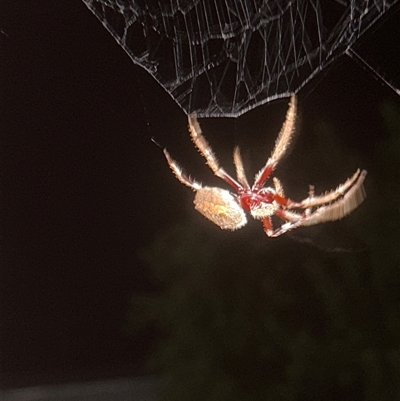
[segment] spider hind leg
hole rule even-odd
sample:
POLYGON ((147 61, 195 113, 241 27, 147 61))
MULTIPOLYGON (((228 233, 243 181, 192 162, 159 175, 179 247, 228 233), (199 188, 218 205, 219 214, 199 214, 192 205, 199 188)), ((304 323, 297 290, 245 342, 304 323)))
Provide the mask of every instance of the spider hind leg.
POLYGON ((183 170, 179 165, 170 155, 166 149, 163 150, 163 151, 166 158, 169 166, 177 179, 183 184, 191 188, 195 191, 196 191, 202 188, 202 185, 194 180, 189 176, 186 175, 183 170))

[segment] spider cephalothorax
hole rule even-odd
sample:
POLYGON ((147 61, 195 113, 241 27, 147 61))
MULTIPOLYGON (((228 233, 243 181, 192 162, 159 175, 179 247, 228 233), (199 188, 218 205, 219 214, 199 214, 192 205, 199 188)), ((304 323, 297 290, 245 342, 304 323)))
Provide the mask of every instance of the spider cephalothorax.
POLYGON ((185 174, 181 168, 170 156, 168 152, 164 150, 168 164, 179 181, 193 189, 196 193, 194 201, 195 209, 223 229, 234 230, 241 228, 247 223, 246 212, 250 213, 254 218, 262 221, 266 234, 271 237, 275 237, 300 226, 307 226, 340 219, 351 212, 360 205, 365 198, 363 182, 368 172, 357 170, 354 175, 334 190, 319 196, 314 196, 314 191, 311 185, 308 197, 300 202, 295 202, 285 197, 281 183, 277 178, 273 178, 274 187, 263 187, 266 181, 287 149, 293 136, 297 112, 296 107, 296 98, 293 93, 285 121, 277 138, 273 152, 265 165, 255 176, 254 184, 250 187, 246 177, 240 152, 237 146, 234 151, 233 156, 236 169, 237 179, 232 178, 219 164, 210 146, 204 137, 195 114, 189 115, 189 129, 192 140, 215 175, 222 179, 235 189, 236 194, 220 188, 203 186, 185 174), (274 214, 285 222, 277 229, 273 228, 271 218, 274 214))

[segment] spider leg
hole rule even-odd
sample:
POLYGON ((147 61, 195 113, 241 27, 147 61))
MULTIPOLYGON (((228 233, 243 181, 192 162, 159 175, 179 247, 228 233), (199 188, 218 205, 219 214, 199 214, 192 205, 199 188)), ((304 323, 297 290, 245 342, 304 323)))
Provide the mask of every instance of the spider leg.
POLYGON ((297 100, 295 94, 292 94, 288 110, 286 114, 286 118, 276 141, 274 149, 270 157, 264 167, 257 173, 255 177, 255 181, 253 186, 253 190, 257 190, 261 188, 271 173, 275 168, 277 164, 288 148, 292 139, 295 127, 295 123, 297 114, 297 100))
POLYGON ((275 177, 273 177, 273 181, 275 188, 276 192, 279 196, 283 198, 285 197, 283 187, 279 179, 275 177))
POLYGON ((236 169, 236 173, 238 181, 245 189, 250 189, 250 186, 247 179, 244 168, 239 147, 235 147, 233 155, 234 163, 236 169))
POLYGON ((288 222, 284 224, 278 229, 273 232, 272 235, 268 235, 271 237, 277 237, 300 226, 301 226, 301 222, 299 221, 294 223, 292 222, 288 222))
POLYGON ((270 217, 263 220, 263 224, 265 233, 270 237, 277 237, 291 230, 300 226, 302 221, 303 216, 297 213, 286 211, 287 210, 278 209, 275 213, 277 216, 286 221, 286 223, 282 224, 277 230, 273 230, 271 221, 270 217))
MULTIPOLYGON (((313 185, 309 185, 308 199, 310 200, 314 199, 315 195, 315 187, 313 185)), ((310 215, 312 211, 312 207, 310 206, 305 209, 305 213, 308 217, 310 215)))
POLYGON ((298 203, 294 202, 290 200, 288 203, 288 208, 301 208, 308 209, 317 206, 323 205, 334 201, 341 196, 343 196, 346 192, 350 188, 354 185, 360 185, 364 180, 367 173, 365 170, 361 171, 358 169, 353 176, 349 178, 346 182, 338 186, 336 189, 319 196, 314 196, 313 188, 311 185, 310 188, 309 197, 298 203), (354 184, 357 180, 358 184, 354 184))
POLYGON ((270 217, 267 217, 262 220, 264 230, 267 235, 267 236, 272 237, 274 232, 272 224, 271 219, 270 217))
POLYGON ((342 198, 326 206, 321 206, 302 220, 302 225, 307 226, 317 224, 322 222, 338 220, 349 214, 359 206, 363 202, 366 197, 365 189, 363 185, 367 172, 363 170, 352 187, 346 192, 342 198))
POLYGON ((163 150, 163 151, 166 158, 169 166, 176 177, 180 182, 196 191, 202 188, 201 184, 192 179, 184 173, 183 169, 179 166, 177 162, 171 158, 170 154, 168 153, 166 149, 163 150))
MULTIPOLYGON (((269 237, 276 237, 296 228, 302 226, 308 226, 317 224, 328 221, 339 220, 350 213, 362 203, 366 196, 363 184, 367 173, 364 169, 358 176, 356 181, 354 184, 342 198, 327 206, 322 206, 318 208, 313 212, 309 211, 312 209, 306 209, 305 213, 301 214, 286 210, 280 209, 275 211, 276 215, 286 221, 281 227, 271 233, 266 232, 269 237)), ((311 187, 309 198, 313 200, 313 187, 311 187)))
POLYGON ((242 185, 230 176, 224 169, 219 166, 219 163, 208 142, 204 137, 200 126, 198 122, 196 114, 191 114, 188 116, 189 130, 190 134, 193 142, 203 156, 206 160, 207 164, 211 169, 216 176, 222 179, 232 186, 237 191, 243 190, 242 185))

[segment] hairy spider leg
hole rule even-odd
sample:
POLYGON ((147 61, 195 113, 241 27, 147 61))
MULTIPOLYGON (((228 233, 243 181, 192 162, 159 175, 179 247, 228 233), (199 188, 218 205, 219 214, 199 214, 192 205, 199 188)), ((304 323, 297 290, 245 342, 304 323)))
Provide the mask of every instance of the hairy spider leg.
POLYGON ((323 205, 334 201, 341 196, 343 196, 355 183, 361 179, 361 183, 363 182, 367 173, 365 170, 361 171, 358 169, 353 175, 353 176, 346 180, 343 184, 339 185, 336 189, 328 192, 324 194, 318 196, 314 196, 313 190, 310 185, 310 190, 309 197, 300 202, 295 202, 290 200, 288 203, 288 208, 311 208, 317 206, 323 205))
POLYGON ((302 221, 302 225, 307 226, 322 223, 322 222, 338 220, 349 214, 359 206, 363 202, 366 197, 365 190, 363 184, 367 174, 366 170, 362 170, 353 186, 344 194, 342 198, 326 206, 319 207, 302 221))
POLYGON ((266 234, 270 237, 272 236, 274 232, 272 224, 271 219, 270 217, 267 217, 262 220, 264 230, 266 234))
POLYGON ((291 222, 288 222, 284 224, 279 228, 272 233, 269 237, 277 237, 300 226, 301 226, 301 221, 299 221, 295 223, 291 222))
POLYGON ((273 177, 273 181, 275 188, 277 194, 283 198, 285 197, 283 187, 279 179, 275 177, 273 177))
POLYGON ((279 217, 286 222, 282 226, 275 230, 274 229, 270 217, 263 219, 263 227, 266 234, 270 237, 276 237, 281 235, 284 233, 297 227, 301 224, 302 215, 294 212, 290 212, 286 210, 280 209, 275 210, 275 215, 279 217))
MULTIPOLYGON (((315 196, 315 189, 314 185, 309 185, 308 197, 307 199, 311 201, 312 200, 314 200, 315 196)), ((312 211, 312 207, 311 206, 307 206, 309 207, 306 207, 305 212, 306 216, 308 216, 310 215, 312 211)))
POLYGON ((273 182, 275 187, 276 193, 275 195, 274 193, 274 199, 276 202, 282 206, 287 206, 287 205, 290 201, 290 199, 286 198, 284 195, 283 187, 279 179, 275 177, 273 177, 273 182))
POLYGON ((278 209, 275 214, 275 215, 279 217, 286 222, 276 229, 265 233, 270 237, 277 237, 281 235, 302 225, 302 222, 306 215, 304 215, 286 210, 278 209))
POLYGON ((245 172, 243 163, 239 147, 237 145, 234 150, 233 157, 234 163, 236 170, 237 179, 239 183, 243 186, 245 190, 250 190, 250 186, 247 179, 245 172))
POLYGON ((195 191, 196 191, 202 188, 202 185, 194 180, 189 176, 186 175, 183 170, 174 159, 172 159, 170 155, 165 148, 163 151, 166 158, 169 166, 176 177, 181 183, 191 188, 195 191))
POLYGON ((189 131, 193 142, 201 154, 206 160, 207 164, 211 169, 216 176, 224 180, 238 192, 244 191, 242 185, 228 174, 223 168, 219 166, 219 163, 208 142, 204 137, 200 126, 198 122, 196 114, 192 114, 188 115, 189 131))
MULTIPOLYGON (((331 204, 319 207, 312 213, 309 204, 301 207, 306 209, 304 215, 287 210, 280 209, 276 210, 275 215, 286 221, 281 227, 274 231, 267 231, 264 223, 264 228, 268 236, 272 237, 276 237, 296 228, 302 226, 309 226, 329 221, 339 220, 349 214, 359 206, 364 200, 366 196, 363 183, 367 174, 366 170, 362 170, 360 174, 359 170, 356 176, 357 180, 354 182, 354 176, 337 188, 340 188, 346 185, 349 189, 344 195, 342 193, 335 197, 334 200, 342 194, 342 199, 338 200, 331 204), (353 185, 349 188, 348 182, 351 181, 353 185)), ((309 198, 313 198, 313 188, 311 188, 309 198)), ((326 195, 321 196, 316 198, 321 198, 326 195)))
MULTIPOLYGON (((285 198, 284 195, 283 187, 279 179, 273 176, 273 182, 276 190, 276 194, 272 194, 272 199, 276 201, 281 207, 285 207, 290 200, 285 198)), ((283 209, 278 209, 275 211, 275 215, 286 221, 293 221, 297 222, 301 219, 301 215, 293 212, 287 211, 283 209)), ((269 216, 262 220, 264 231, 270 238, 276 236, 276 233, 280 231, 281 228, 274 230, 272 222, 269 216)))
POLYGON ((256 174, 254 183, 252 189, 256 191, 260 189, 273 171, 281 158, 287 150, 292 140, 295 129, 295 125, 297 114, 297 102, 296 95, 292 94, 288 110, 286 114, 286 118, 276 141, 274 149, 270 157, 264 167, 256 174))

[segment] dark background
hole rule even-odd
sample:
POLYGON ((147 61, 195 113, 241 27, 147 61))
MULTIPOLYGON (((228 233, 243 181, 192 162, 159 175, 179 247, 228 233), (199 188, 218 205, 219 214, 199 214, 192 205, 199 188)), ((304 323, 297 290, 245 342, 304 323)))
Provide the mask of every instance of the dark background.
MULTIPOLYGON (((167 167, 160 148, 151 141, 152 137, 168 149, 201 182, 216 183, 190 143, 186 130, 186 117, 170 97, 146 72, 135 66, 100 23, 82 2, 24 1, 2 1, 1 34, 1 94, 2 120, 1 135, 2 223, 1 250, 1 384, 6 387, 48 383, 75 378, 84 379, 146 373, 143 361, 157 334, 151 328, 129 336, 125 329, 131 294, 149 293, 155 289, 148 266, 138 255, 139 250, 149 245, 158 234, 178 221, 193 219, 193 225, 200 221, 191 208, 191 193, 175 180, 167 167)), ((319 116, 334 124, 339 148, 346 149, 346 160, 355 160, 352 164, 337 161, 337 171, 329 170, 330 178, 312 177, 313 167, 308 159, 303 171, 297 156, 297 165, 282 166, 282 175, 296 190, 288 190, 290 197, 300 198, 310 182, 320 179, 326 190, 347 178, 361 162, 374 178, 374 152, 387 138, 377 106, 387 99, 398 103, 399 97, 349 58, 343 57, 299 93, 302 127, 292 155, 301 153, 303 147, 311 146, 315 138, 306 139, 308 120, 319 116)), ((255 153, 244 153, 245 160, 255 157, 251 164, 252 175, 267 157, 283 119, 287 104, 286 100, 252 110, 238 120, 223 119, 204 122, 205 131, 224 165, 229 165, 230 154, 235 142, 245 149, 257 149, 255 153)), ((359 49, 396 83, 399 79, 399 55, 394 49, 398 41, 398 13, 364 38, 359 49)), ((250 223, 247 233, 254 230, 257 240, 269 241, 255 221, 250 223)), ((327 153, 341 155, 340 151, 326 149, 327 153)), ((354 225, 367 215, 361 214, 354 220, 354 225)), ((291 242, 281 242, 277 246, 290 246, 291 242)), ((247 240, 245 230, 240 239, 247 240)))

